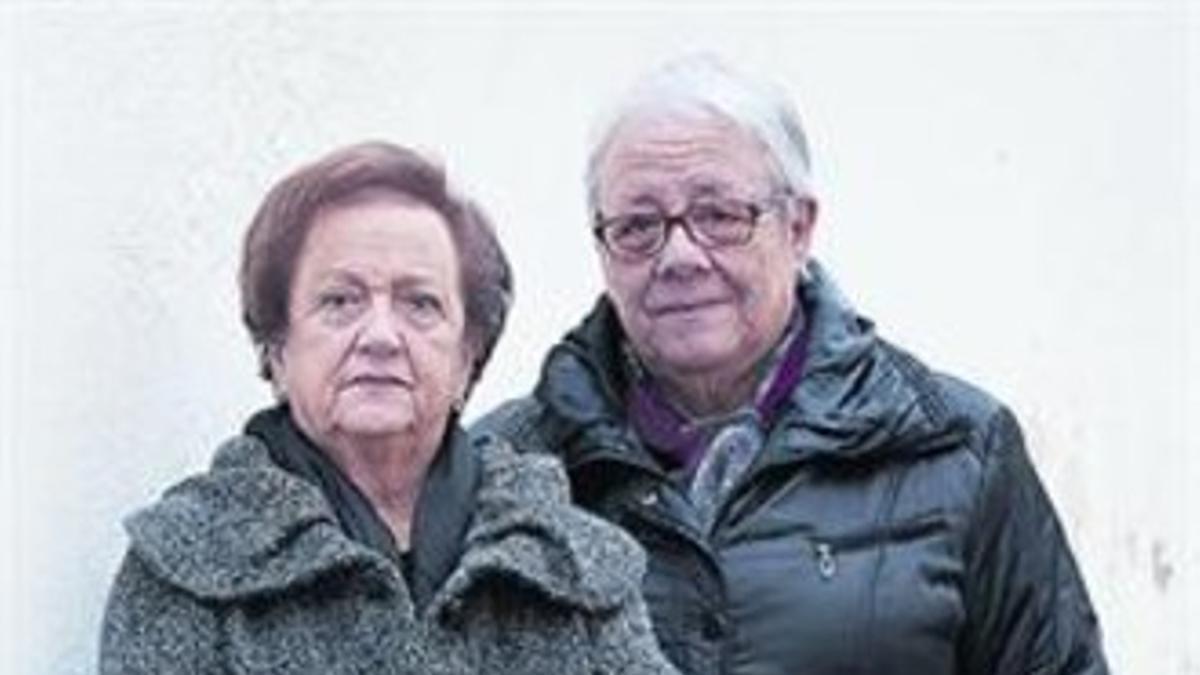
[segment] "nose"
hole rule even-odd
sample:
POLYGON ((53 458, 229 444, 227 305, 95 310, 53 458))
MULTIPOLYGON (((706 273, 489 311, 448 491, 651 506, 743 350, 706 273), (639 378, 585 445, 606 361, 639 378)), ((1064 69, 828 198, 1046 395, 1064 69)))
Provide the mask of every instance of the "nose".
POLYGON ((669 228, 666 236, 666 240, 658 254, 655 268, 658 274, 665 277, 688 277, 710 270, 711 262, 707 251, 695 241, 687 228, 680 226, 669 228))
POLYGON ((388 302, 374 300, 363 319, 363 324, 357 338, 355 348, 367 356, 384 358, 394 356, 404 348, 405 344, 399 321, 388 302))

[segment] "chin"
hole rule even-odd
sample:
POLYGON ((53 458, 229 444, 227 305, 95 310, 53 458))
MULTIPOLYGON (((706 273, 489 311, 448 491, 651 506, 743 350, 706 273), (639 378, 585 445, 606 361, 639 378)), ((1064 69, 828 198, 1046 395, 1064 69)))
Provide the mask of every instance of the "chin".
POLYGON ((387 436, 410 432, 416 425, 416 420, 406 406, 390 405, 392 406, 361 406, 342 415, 338 425, 346 433, 361 436, 387 436))
POLYGON ((720 369, 734 360, 737 352, 727 340, 707 340, 700 336, 691 336, 680 340, 674 340, 669 344, 660 346, 656 351, 663 366, 677 373, 684 374, 697 374, 720 369))
POLYGON ((385 424, 346 424, 341 426, 342 431, 345 436, 363 439, 383 439, 411 435, 413 425, 385 424))

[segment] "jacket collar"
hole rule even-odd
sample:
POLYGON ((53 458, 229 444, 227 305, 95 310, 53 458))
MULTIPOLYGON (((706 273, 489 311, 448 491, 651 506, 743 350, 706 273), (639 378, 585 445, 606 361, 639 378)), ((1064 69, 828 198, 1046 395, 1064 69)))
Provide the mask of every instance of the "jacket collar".
POLYGON ((791 396, 791 406, 783 422, 784 446, 826 460, 858 460, 890 453, 924 454, 945 447, 945 442, 960 437, 958 421, 945 417, 930 372, 918 360, 878 337, 871 321, 857 313, 822 267, 814 261, 810 266, 807 280, 801 282, 798 290, 812 330, 807 371, 791 396))
MULTIPOLYGON (((365 580, 410 597, 395 566, 385 556, 344 536, 334 513, 318 488, 278 468, 259 439, 241 436, 221 447, 209 472, 189 479, 168 490, 159 502, 126 520, 132 550, 163 580, 202 599, 229 602, 281 594, 332 576, 361 575, 365 580)), ((633 541, 570 507, 565 474, 550 458, 519 456, 507 445, 490 440, 477 443, 482 470, 475 513, 465 536, 465 549, 459 564, 430 602, 430 611, 455 611, 474 587, 491 579, 515 579, 552 600, 588 611, 605 611, 616 607, 640 578, 645 561, 633 541)))
MULTIPOLYGON (((778 433, 784 434, 783 443, 772 440, 770 445, 781 448, 771 462, 813 457, 833 461, 862 459, 894 451, 922 453, 944 446, 942 441, 958 437, 958 423, 940 414, 929 374, 918 361, 878 338, 870 321, 857 314, 819 263, 813 260, 796 288, 806 316, 810 342, 805 371, 781 417, 778 433)), ((550 352, 534 393, 561 427, 573 430, 556 441, 564 444, 569 466, 589 460, 599 449, 619 445, 627 461, 644 464, 649 456, 626 428, 620 401, 626 388, 618 348, 624 337, 612 305, 603 297, 589 316, 550 352)))
POLYGON ((599 614, 617 609, 639 585, 646 566, 642 550, 629 535, 572 506, 567 476, 558 460, 544 455, 516 453, 508 442, 490 436, 478 441, 483 472, 475 524, 468 533, 463 563, 448 581, 433 604, 452 610, 473 585, 491 577, 542 593, 549 600, 599 614))
POLYGON ((157 503, 131 516, 125 523, 133 551, 163 580, 206 600, 230 601, 275 593, 313 582, 316 578, 335 571, 364 570, 377 581, 386 584, 392 565, 387 559, 343 535, 335 514, 318 488, 282 470, 271 461, 267 447, 257 438, 242 435, 221 446, 209 471, 186 480, 169 489, 157 503))

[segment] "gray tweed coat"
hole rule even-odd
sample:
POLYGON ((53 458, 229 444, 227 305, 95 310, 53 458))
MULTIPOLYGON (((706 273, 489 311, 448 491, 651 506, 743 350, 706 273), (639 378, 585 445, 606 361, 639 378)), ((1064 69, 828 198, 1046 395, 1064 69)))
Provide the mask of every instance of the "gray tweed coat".
POLYGON ((111 591, 101 636, 101 675, 255 673, 388 674, 411 673, 674 674, 657 648, 639 590, 645 562, 641 550, 622 532, 569 506, 568 484, 559 465, 546 457, 518 455, 501 443, 483 445, 477 509, 458 565, 421 614, 415 611, 403 576, 390 560, 344 536, 320 490, 276 467, 259 440, 240 436, 221 447, 210 471, 176 485, 156 504, 126 521, 131 543, 111 591))

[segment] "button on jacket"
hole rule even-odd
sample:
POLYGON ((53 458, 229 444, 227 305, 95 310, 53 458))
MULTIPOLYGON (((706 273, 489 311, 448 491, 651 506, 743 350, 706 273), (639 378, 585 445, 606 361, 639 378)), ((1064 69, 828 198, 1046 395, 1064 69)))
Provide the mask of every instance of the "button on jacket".
POLYGON ((555 453, 565 460, 577 503, 628 529, 645 547, 650 559, 644 590, 660 645, 672 660, 686 673, 749 675, 876 673, 918 675, 1107 673, 1096 618, 1059 522, 1027 455, 1017 422, 1005 407, 970 384, 934 371, 876 335, 870 322, 856 315, 815 262, 798 286, 811 340, 805 372, 756 459, 718 506, 712 531, 702 531, 686 496, 630 428, 625 413, 626 376, 621 353, 622 333, 613 309, 605 300, 548 355, 533 396, 504 405, 481 421, 476 428, 506 436, 525 451, 555 453))

